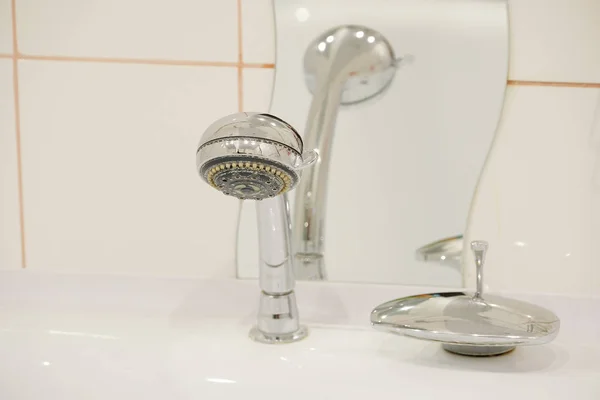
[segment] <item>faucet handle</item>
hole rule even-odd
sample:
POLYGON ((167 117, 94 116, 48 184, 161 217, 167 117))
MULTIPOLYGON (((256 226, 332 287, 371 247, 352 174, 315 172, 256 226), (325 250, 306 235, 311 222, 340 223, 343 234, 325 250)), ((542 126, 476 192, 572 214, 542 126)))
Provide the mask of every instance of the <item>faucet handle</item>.
POLYGON ((482 299, 483 289, 483 268, 485 261, 485 257, 489 246, 488 241, 476 240, 471 242, 471 248, 473 252, 475 260, 476 268, 476 290, 474 298, 478 299, 482 299))

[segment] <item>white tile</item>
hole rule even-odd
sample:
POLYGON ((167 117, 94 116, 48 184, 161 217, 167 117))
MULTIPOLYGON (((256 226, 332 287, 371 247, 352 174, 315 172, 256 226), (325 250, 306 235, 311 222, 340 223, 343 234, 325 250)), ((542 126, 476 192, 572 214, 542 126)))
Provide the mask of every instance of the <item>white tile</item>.
POLYGON ((510 44, 511 52, 509 78, 516 80, 584 82, 600 82, 600 4, 599 0, 511 0, 509 4, 510 24, 510 44))
POLYGON ((270 109, 271 100, 273 91, 274 77, 275 72, 274 69, 266 68, 245 68, 243 71, 243 98, 244 110, 247 111, 268 112, 270 109))
POLYGON ((58 0, 49 2, 42 0, 18 0, 17 17, 20 50, 27 54, 57 55, 72 56, 171 59, 211 61, 237 61, 237 6, 235 0, 222 0, 218 1, 198 0, 149 1, 141 0, 58 0))
POLYGON ((11 0, 0 0, 0 54, 12 54, 12 45, 13 47, 12 38, 12 33, 11 0))
POLYGON ((131 273, 188 276, 235 276, 234 243, 239 202, 216 191, 201 181, 195 169, 195 148, 204 129, 217 118, 237 111, 236 68, 188 67, 23 61, 20 65, 24 190, 29 265, 31 269, 83 272, 131 273))
POLYGON ((0 59, 0 196, 0 269, 13 269, 21 267, 21 245, 20 236, 17 167, 17 156, 14 108, 13 75, 12 60, 0 59))
MULTIPOLYGON (((600 211, 593 201, 593 179, 595 165, 600 161, 598 144, 591 135, 595 108, 600 96, 600 90, 584 88, 521 87, 510 86, 508 90, 502 119, 489 163, 495 168, 495 195, 488 196, 487 204, 481 203, 471 215, 497 213, 496 224, 480 229, 491 233, 491 246, 485 280, 493 290, 501 290, 588 293, 600 291, 599 277, 593 278, 596 266, 592 257, 594 251, 592 217, 593 210, 600 211)), ((468 267, 472 276, 473 263, 469 256, 468 267)), ((471 235, 471 239, 487 239, 471 235)), ((471 226, 479 224, 472 220, 471 226)))
POLYGON ((242 0, 242 28, 243 56, 244 62, 251 63, 275 63, 275 21, 272 0, 242 0))

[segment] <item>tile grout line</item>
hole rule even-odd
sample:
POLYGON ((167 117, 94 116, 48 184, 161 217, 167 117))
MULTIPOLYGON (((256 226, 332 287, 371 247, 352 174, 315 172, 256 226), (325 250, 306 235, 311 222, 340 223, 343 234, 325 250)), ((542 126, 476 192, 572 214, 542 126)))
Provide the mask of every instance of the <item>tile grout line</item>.
POLYGON ((22 159, 21 154, 21 135, 20 112, 19 81, 18 61, 19 57, 17 34, 16 5, 16 0, 11 0, 11 9, 13 49, 12 59, 13 63, 13 86, 14 104, 15 132, 17 159, 17 180, 18 192, 19 214, 20 231, 21 235, 21 267, 25 269, 27 265, 26 258, 25 228, 23 192, 22 159))
MULTIPOLYGON (((112 63, 117 64, 161 65, 174 66, 202 66, 225 67, 235 67, 265 69, 271 69, 275 68, 275 64, 271 63, 247 63, 220 61, 206 61, 184 60, 154 59, 121 58, 101 57, 85 57, 63 56, 33 55, 19 54, 16 59, 23 60, 48 61, 79 62, 112 63)), ((14 58, 9 54, 0 54, 0 58, 14 58)))
POLYGON ((506 85, 515 86, 533 86, 558 87, 581 88, 600 88, 600 83, 589 83, 567 82, 554 82, 538 81, 516 80, 508 80, 506 85))
POLYGON ((241 0, 237 0, 237 21, 238 55, 237 75, 238 107, 238 112, 243 112, 244 108, 243 99, 243 54, 242 21, 242 5, 241 0))
MULTIPOLYGON (((243 63, 241 28, 241 15, 238 19, 238 40, 240 44, 238 50, 238 62, 213 61, 176 60, 160 59, 113 58, 109 57, 85 57, 63 56, 37 55, 29 55, 17 53, 16 57, 10 54, 0 54, 0 59, 34 60, 39 61, 87 62, 125 64, 152 65, 181 66, 197 66, 230 67, 241 69, 249 68, 252 69, 275 69, 275 63, 243 63)), ((600 83, 586 82, 573 82, 514 80, 507 80, 507 85, 514 86, 537 86, 560 87, 600 88, 600 83)), ((243 94, 243 88, 239 87, 238 91, 243 94)))
POLYGON ((243 63, 240 65, 244 68, 250 68, 269 69, 273 69, 275 68, 275 64, 273 63, 243 63))
POLYGON ((116 64, 133 64, 156 65, 187 66, 203 66, 226 67, 237 67, 239 63, 235 62, 205 61, 179 60, 147 59, 123 58, 97 57, 84 57, 62 56, 29 55, 28 55, 20 54, 17 58, 25 60, 54 61, 77 62, 115 63, 116 64))

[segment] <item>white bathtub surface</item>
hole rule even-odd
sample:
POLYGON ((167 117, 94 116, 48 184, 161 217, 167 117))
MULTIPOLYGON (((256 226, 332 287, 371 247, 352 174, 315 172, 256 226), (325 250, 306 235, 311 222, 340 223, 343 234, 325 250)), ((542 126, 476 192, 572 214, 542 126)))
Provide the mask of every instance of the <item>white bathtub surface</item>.
POLYGON ((49 275, 21 271, 0 274, 0 398, 4 400, 55 399, 67 400, 96 399, 126 400, 135 399, 308 399, 418 398, 471 399, 600 399, 600 298, 541 295, 514 295, 550 308, 562 318, 561 334, 550 345, 522 348, 503 356, 490 358, 468 358, 447 353, 437 344, 377 332, 369 327, 369 312, 376 305, 392 298, 429 291, 421 287, 318 283, 300 283, 298 289, 300 314, 312 331, 307 339, 291 345, 264 345, 249 341, 247 332, 254 319, 258 289, 255 281, 223 280, 218 281, 104 276, 49 275))

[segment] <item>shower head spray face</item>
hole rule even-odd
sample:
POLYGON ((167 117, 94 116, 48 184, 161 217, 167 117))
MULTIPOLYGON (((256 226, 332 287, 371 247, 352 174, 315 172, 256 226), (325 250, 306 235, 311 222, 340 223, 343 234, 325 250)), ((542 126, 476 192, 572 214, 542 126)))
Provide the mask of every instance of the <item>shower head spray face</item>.
POLYGON ((242 199, 250 199, 259 200, 284 193, 297 183, 298 175, 292 170, 271 162, 265 162, 251 158, 233 157, 229 158, 223 158, 213 163, 206 164, 201 172, 205 179, 210 185, 226 194, 242 199))
POLYGON ((202 178, 213 187, 227 195, 243 199, 261 200, 283 194, 293 188, 298 182, 300 175, 299 171, 315 162, 317 158, 316 152, 310 151, 304 154, 302 140, 296 130, 284 121, 270 114, 252 113, 238 113, 223 118, 212 124, 204 133, 198 147, 196 158, 197 168, 202 178))

